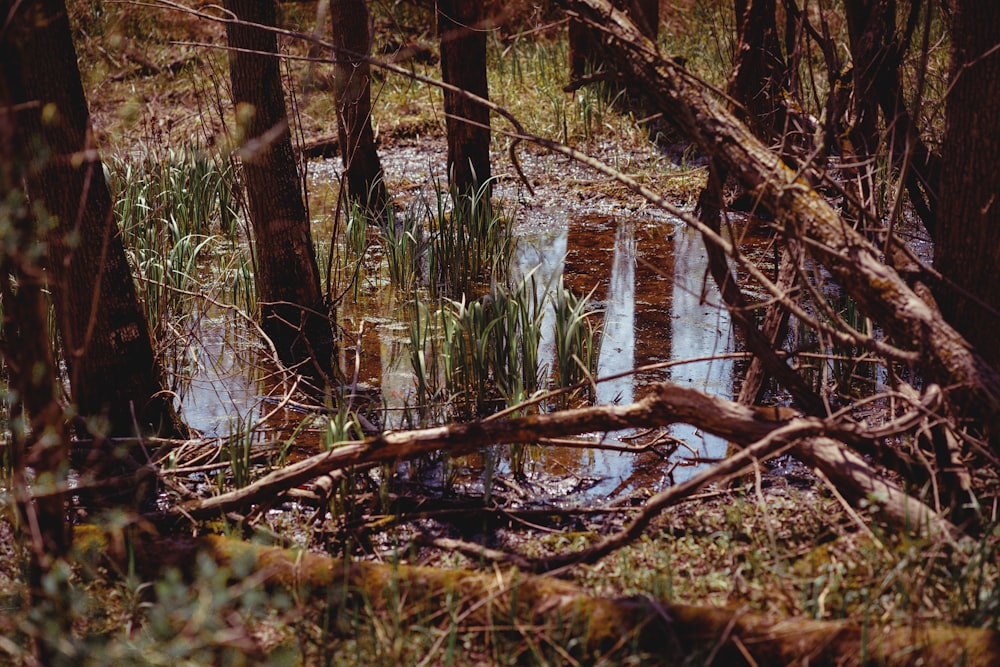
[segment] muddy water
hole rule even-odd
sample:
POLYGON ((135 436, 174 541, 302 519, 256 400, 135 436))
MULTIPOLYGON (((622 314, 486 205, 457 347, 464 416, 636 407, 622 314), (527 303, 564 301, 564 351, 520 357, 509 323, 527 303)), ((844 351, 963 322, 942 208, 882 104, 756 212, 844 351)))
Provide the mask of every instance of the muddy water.
MULTIPOLYGON (((557 157, 525 156, 525 168, 535 181, 536 195, 528 195, 510 178, 501 178, 495 192, 515 214, 516 250, 513 263, 515 278, 534 270, 538 286, 557 285, 560 278, 579 295, 593 292, 592 304, 603 313, 598 376, 619 376, 598 385, 597 400, 601 403, 628 403, 641 396, 650 383, 669 380, 729 398, 734 394, 734 370, 732 360, 700 361, 637 374, 627 374, 636 367, 677 360, 706 357, 732 351, 733 343, 730 321, 707 274, 706 257, 699 237, 662 211, 642 207, 626 196, 606 194, 612 190, 584 169, 557 157)), ((687 443, 667 462, 655 455, 611 452, 595 449, 530 447, 524 472, 548 492, 548 501, 591 501, 642 488, 658 489, 691 476, 699 467, 694 461, 723 457, 726 443, 686 426, 674 426, 669 434, 687 443)), ((405 427, 402 415, 416 401, 409 346, 410 310, 404 297, 393 292, 377 266, 366 266, 357 296, 346 299, 338 314, 345 333, 343 360, 348 377, 379 389, 387 410, 385 422, 388 427, 405 427)), ((220 360, 193 381, 184 399, 184 412, 190 424, 209 433, 223 434, 237 416, 244 422, 265 412, 262 383, 239 378, 215 338, 207 335, 201 355, 220 360)), ((441 161, 424 142, 383 154, 383 165, 391 188, 405 204, 429 191, 433 179, 444 179, 427 168, 441 161)), ((554 364, 552 313, 543 322, 540 364, 554 364)), ((313 188, 329 181, 340 167, 337 161, 313 164, 313 188)), ((631 433, 593 434, 591 440, 630 441, 631 433)), ((470 477, 475 479, 478 457, 469 457, 470 477)), ((314 203, 314 216, 330 213, 314 203)))

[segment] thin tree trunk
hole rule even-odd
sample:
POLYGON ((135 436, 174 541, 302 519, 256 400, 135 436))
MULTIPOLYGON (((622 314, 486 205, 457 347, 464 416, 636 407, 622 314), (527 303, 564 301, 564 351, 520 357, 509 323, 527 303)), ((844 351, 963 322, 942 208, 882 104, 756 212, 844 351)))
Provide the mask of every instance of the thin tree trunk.
POLYGON ((776 0, 735 0, 738 31, 738 49, 734 71, 729 86, 729 92, 742 106, 735 115, 750 127, 759 138, 769 144, 784 135, 786 125, 782 93, 787 70, 781 50, 776 25, 776 0))
MULTIPOLYGON (((486 27, 482 24, 485 15, 483 3, 458 0, 437 0, 437 19, 441 50, 441 67, 443 81, 485 99, 489 98, 486 71, 486 27)), ((489 153, 490 141, 490 110, 454 91, 444 90, 444 101, 448 139, 448 159, 449 181, 452 191, 461 194, 471 194, 490 182, 491 174, 489 153)))
MULTIPOLYGON (((864 201, 869 198, 874 187, 871 181, 876 168, 872 161, 881 144, 878 123, 879 108, 884 116, 893 163, 898 166, 907 161, 907 173, 903 175, 911 202, 929 232, 933 234, 936 224, 940 178, 940 158, 932 152, 922 140, 907 108, 900 80, 899 68, 902 63, 903 47, 896 33, 896 0, 847 0, 845 7, 851 46, 854 94, 853 125, 849 134, 853 151, 864 171, 862 180, 864 201)), ((916 19, 920 1, 911 6, 910 28, 916 19)))
MULTIPOLYGON (((600 68, 607 62, 602 54, 601 37, 600 33, 589 28, 585 23, 571 17, 569 24, 570 69, 572 77, 578 79, 585 76, 590 71, 594 71, 600 68)), ((613 0, 614 6, 624 11, 630 16, 646 37, 655 43, 657 38, 659 21, 659 0, 613 0)))
POLYGON ((382 169, 375 144, 371 120, 370 65, 365 61, 354 56, 370 54, 372 34, 370 16, 364 0, 331 0, 333 44, 339 49, 335 55, 336 92, 338 109, 338 129, 341 151, 351 198, 360 203, 366 212, 376 220, 384 215, 387 204, 387 196, 382 169))
POLYGON ((320 392, 333 381, 334 342, 328 309, 321 294, 319 275, 298 170, 293 151, 280 74, 275 33, 266 28, 276 24, 276 0, 225 0, 225 8, 236 16, 239 21, 227 23, 233 93, 243 136, 243 147, 240 152, 250 216, 255 236, 256 282, 262 328, 271 339, 282 362, 312 383, 314 392, 320 392))

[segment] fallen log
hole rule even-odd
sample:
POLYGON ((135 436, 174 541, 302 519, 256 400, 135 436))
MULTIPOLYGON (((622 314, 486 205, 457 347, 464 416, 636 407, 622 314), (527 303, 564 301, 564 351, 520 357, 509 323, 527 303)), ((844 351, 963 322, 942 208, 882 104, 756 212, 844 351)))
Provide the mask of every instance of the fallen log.
MULTIPOLYGON (((468 454, 488 445, 512 443, 536 443, 546 438, 630 428, 657 427, 684 422, 742 446, 759 448, 720 465, 734 473, 770 455, 791 441, 786 438, 772 446, 760 445, 777 433, 794 435, 794 440, 821 438, 791 451, 834 481, 843 495, 859 504, 875 493, 888 520, 899 529, 953 540, 961 533, 927 505, 907 495, 901 488, 887 481, 860 457, 840 445, 837 441, 856 441, 870 437, 857 424, 813 417, 786 418, 780 411, 757 409, 666 382, 653 387, 651 393, 633 404, 596 406, 506 420, 486 420, 404 432, 389 432, 342 444, 330 450, 276 470, 251 485, 209 498, 184 501, 168 511, 176 517, 200 518, 217 517, 233 511, 244 511, 253 504, 269 502, 285 491, 333 471, 358 465, 407 459, 442 450, 454 455, 468 454)), ((939 399, 940 390, 933 385, 924 393, 923 404, 870 434, 882 439, 912 428, 939 399)), ((644 514, 657 512, 684 497, 681 489, 667 490, 651 499, 644 514)), ((700 487, 716 479, 711 470, 699 479, 700 487)), ((635 521, 629 530, 642 530, 635 521)), ((635 520, 648 522, 651 516, 635 520)), ((570 554, 566 562, 576 559, 570 554)))
POLYGON ((168 541, 146 534, 128 542, 89 526, 78 527, 75 545, 78 560, 110 558, 123 569, 129 562, 142 567, 144 576, 154 578, 166 567, 176 567, 191 577, 200 552, 227 569, 238 563, 243 581, 258 580, 269 590, 287 592, 305 604, 328 605, 327 614, 346 611, 349 619, 356 613, 394 614, 394 622, 436 632, 444 638, 453 631, 477 627, 479 632, 529 633, 534 637, 570 638, 576 659, 594 660, 626 645, 660 656, 664 664, 677 664, 698 656, 704 665, 849 665, 876 664, 900 667, 930 664, 959 664, 975 667, 1000 664, 1000 632, 950 626, 899 627, 776 617, 724 608, 676 604, 648 597, 609 598, 593 596, 574 584, 549 577, 527 576, 514 569, 489 573, 335 559, 326 555, 251 544, 240 540, 215 535, 168 541))
MULTIPOLYGON (((780 234, 805 242, 846 291, 894 340, 919 352, 921 366, 943 385, 960 387, 968 391, 971 401, 995 432, 1000 431, 1000 375, 941 315, 937 308, 921 299, 896 271, 881 261, 881 252, 841 218, 800 173, 790 169, 775 153, 766 147, 716 99, 718 94, 668 58, 663 57, 626 14, 614 8, 607 0, 562 0, 562 6, 603 33, 607 54, 624 75, 639 84, 652 101, 707 154, 720 163, 772 212, 780 234)), ((1000 438, 993 441, 995 451, 1000 452, 1000 438)))

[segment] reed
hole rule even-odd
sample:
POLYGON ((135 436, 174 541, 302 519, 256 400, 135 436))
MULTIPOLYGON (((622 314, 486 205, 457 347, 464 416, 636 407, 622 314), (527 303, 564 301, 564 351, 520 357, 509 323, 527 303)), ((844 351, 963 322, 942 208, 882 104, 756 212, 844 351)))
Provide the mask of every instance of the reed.
POLYGON ((501 204, 492 202, 488 196, 489 184, 485 184, 472 194, 462 194, 451 197, 436 183, 436 198, 433 212, 428 208, 430 234, 428 246, 429 284, 432 295, 458 298, 475 294, 479 286, 489 284, 489 278, 506 276, 513 248, 511 216, 506 214, 501 204), (446 205, 453 200, 451 209, 446 205))
POLYGON ((598 329, 593 321, 598 312, 590 308, 590 302, 593 292, 581 298, 577 296, 561 282, 551 295, 554 314, 556 379, 559 386, 564 388, 587 382, 586 399, 592 402, 596 396, 596 386, 594 382, 598 358, 599 346, 598 329))

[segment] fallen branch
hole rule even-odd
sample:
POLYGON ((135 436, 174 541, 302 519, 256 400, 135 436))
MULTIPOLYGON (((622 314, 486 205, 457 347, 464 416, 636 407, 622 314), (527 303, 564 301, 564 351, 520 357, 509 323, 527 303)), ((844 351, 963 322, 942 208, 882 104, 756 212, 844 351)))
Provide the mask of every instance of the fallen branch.
MULTIPOLYGON (((180 503, 167 512, 175 517, 208 518, 269 502, 286 491, 335 470, 363 464, 407 459, 443 450, 457 456, 491 445, 509 443, 535 443, 550 437, 633 428, 658 427, 684 422, 740 445, 754 446, 698 476, 699 484, 689 489, 692 480, 656 495, 620 541, 607 544, 595 559, 634 538, 656 513, 699 488, 742 469, 755 459, 772 453, 773 438, 781 438, 773 447, 783 447, 793 439, 828 438, 793 450, 794 454, 835 481, 845 497, 859 503, 875 493, 884 505, 884 515, 899 529, 954 539, 960 532, 926 505, 908 496, 903 490, 885 480, 859 456, 838 445, 834 449, 830 442, 863 440, 866 432, 856 424, 812 417, 784 418, 783 412, 744 406, 688 388, 666 383, 656 385, 650 394, 634 404, 591 407, 513 419, 464 423, 412 431, 383 433, 363 441, 352 441, 273 472, 249 486, 213 497, 180 503)), ((924 403, 879 430, 880 437, 888 437, 913 427, 940 398, 940 390, 933 385, 925 392, 924 403)), ((550 569, 580 557, 577 553, 546 565, 541 569, 550 569)))

